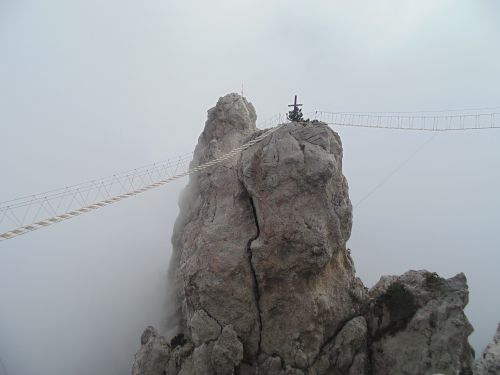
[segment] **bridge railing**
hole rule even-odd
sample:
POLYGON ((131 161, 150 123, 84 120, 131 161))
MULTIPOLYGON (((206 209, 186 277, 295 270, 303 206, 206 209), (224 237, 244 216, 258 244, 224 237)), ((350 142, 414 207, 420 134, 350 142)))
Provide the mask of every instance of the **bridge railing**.
POLYGON ((277 115, 258 124, 259 129, 268 129, 265 133, 226 154, 220 156, 213 160, 198 166, 192 164, 193 152, 184 154, 159 162, 154 163, 105 177, 66 187, 2 202, 0 202, 0 241, 59 222, 119 201, 152 189, 224 161, 236 155, 247 147, 258 142, 273 131, 273 127, 279 124, 283 117, 282 115, 277 115))
POLYGON ((313 113, 315 119, 329 124, 335 126, 341 126, 371 128, 378 128, 408 130, 425 131, 447 131, 470 130, 476 130, 496 128, 500 128, 500 112, 491 111, 485 112, 469 111, 465 111, 461 113, 447 111, 441 112, 417 112, 363 113, 333 112, 317 111, 313 113))

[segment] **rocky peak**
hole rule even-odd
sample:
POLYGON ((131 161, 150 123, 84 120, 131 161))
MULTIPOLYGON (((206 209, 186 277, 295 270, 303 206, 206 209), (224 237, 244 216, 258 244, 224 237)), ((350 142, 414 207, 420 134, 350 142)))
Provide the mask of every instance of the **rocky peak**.
POLYGON ((245 98, 235 93, 231 93, 219 99, 215 107, 208 110, 208 118, 205 124, 205 127, 199 138, 197 147, 195 148, 194 161, 198 163, 206 161, 219 155, 227 152, 241 145, 241 141, 256 131, 256 113, 252 104, 248 102, 245 98))
MULTIPOLYGON (((463 274, 447 280, 426 271, 411 271, 401 276, 385 277, 369 292, 355 275, 354 266, 346 246, 352 228, 352 209, 346 180, 342 172, 342 147, 340 137, 324 123, 306 121, 286 124, 271 135, 234 158, 192 176, 180 199, 180 212, 172 237, 173 253, 169 268, 169 277, 174 293, 171 302, 177 307, 169 320, 178 322, 179 334, 168 345, 151 327, 145 332, 133 369, 133 375, 208 374, 429 374, 450 369, 455 373, 468 374, 472 363, 472 354, 466 338, 472 330, 463 312, 467 299, 467 286, 463 274)), ((256 115, 253 106, 236 93, 222 97, 208 113, 208 119, 197 145, 193 161, 195 165, 241 145, 259 133, 255 126, 256 115)))

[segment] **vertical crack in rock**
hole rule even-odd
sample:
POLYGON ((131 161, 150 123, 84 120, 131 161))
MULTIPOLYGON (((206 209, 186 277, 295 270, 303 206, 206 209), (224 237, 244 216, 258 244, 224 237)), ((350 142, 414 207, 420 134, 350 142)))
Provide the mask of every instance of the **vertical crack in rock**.
POLYGON ((257 313, 258 313, 259 326, 258 349, 256 357, 257 358, 261 351, 262 327, 262 319, 260 305, 260 293, 258 281, 255 269, 252 262, 252 256, 253 256, 251 248, 252 243, 259 237, 260 233, 260 229, 256 210, 254 202, 252 197, 246 188, 244 187, 249 197, 249 201, 251 206, 255 224, 256 228, 256 235, 252 237, 248 240, 247 247, 247 254, 248 256, 250 269, 253 277, 254 283, 254 294, 256 302, 257 313))
POLYGON ((373 342, 372 331, 373 333, 373 326, 370 320, 371 319, 367 319, 367 328, 368 332, 367 339, 367 362, 368 364, 367 375, 374 375, 374 365, 373 342))

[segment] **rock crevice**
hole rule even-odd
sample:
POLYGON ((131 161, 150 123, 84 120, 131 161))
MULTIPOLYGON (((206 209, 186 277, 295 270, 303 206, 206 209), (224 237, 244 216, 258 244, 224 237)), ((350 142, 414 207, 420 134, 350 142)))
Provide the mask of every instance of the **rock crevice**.
POLYGON ((255 302, 258 314, 259 333, 258 344, 257 357, 261 350, 262 326, 262 318, 260 306, 260 298, 261 294, 256 273, 254 266, 252 262, 252 245, 253 241, 257 240, 260 234, 260 229, 257 215, 255 206, 252 198, 249 194, 249 201, 251 206, 254 219, 256 227, 256 235, 252 237, 248 240, 247 249, 249 264, 254 283, 254 290, 255 302))

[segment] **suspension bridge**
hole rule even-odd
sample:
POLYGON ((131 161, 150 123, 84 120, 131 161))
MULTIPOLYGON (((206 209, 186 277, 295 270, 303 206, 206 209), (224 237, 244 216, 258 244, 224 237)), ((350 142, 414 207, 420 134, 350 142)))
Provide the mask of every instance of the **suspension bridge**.
MULTIPOLYGON (((262 134, 246 143, 208 162, 198 165, 192 165, 193 152, 180 155, 172 158, 101 178, 70 186, 41 193, 0 202, 0 242, 46 227, 107 206, 159 187, 176 180, 212 167, 238 155, 243 151, 265 139, 284 125, 287 121, 284 115, 280 114, 258 125, 258 127, 265 130, 262 134)), ((500 107, 463 110, 434 111, 418 112, 336 112, 316 111, 305 114, 314 121, 324 122, 333 127, 355 127, 359 128, 438 132, 485 130, 500 128, 500 107)))

